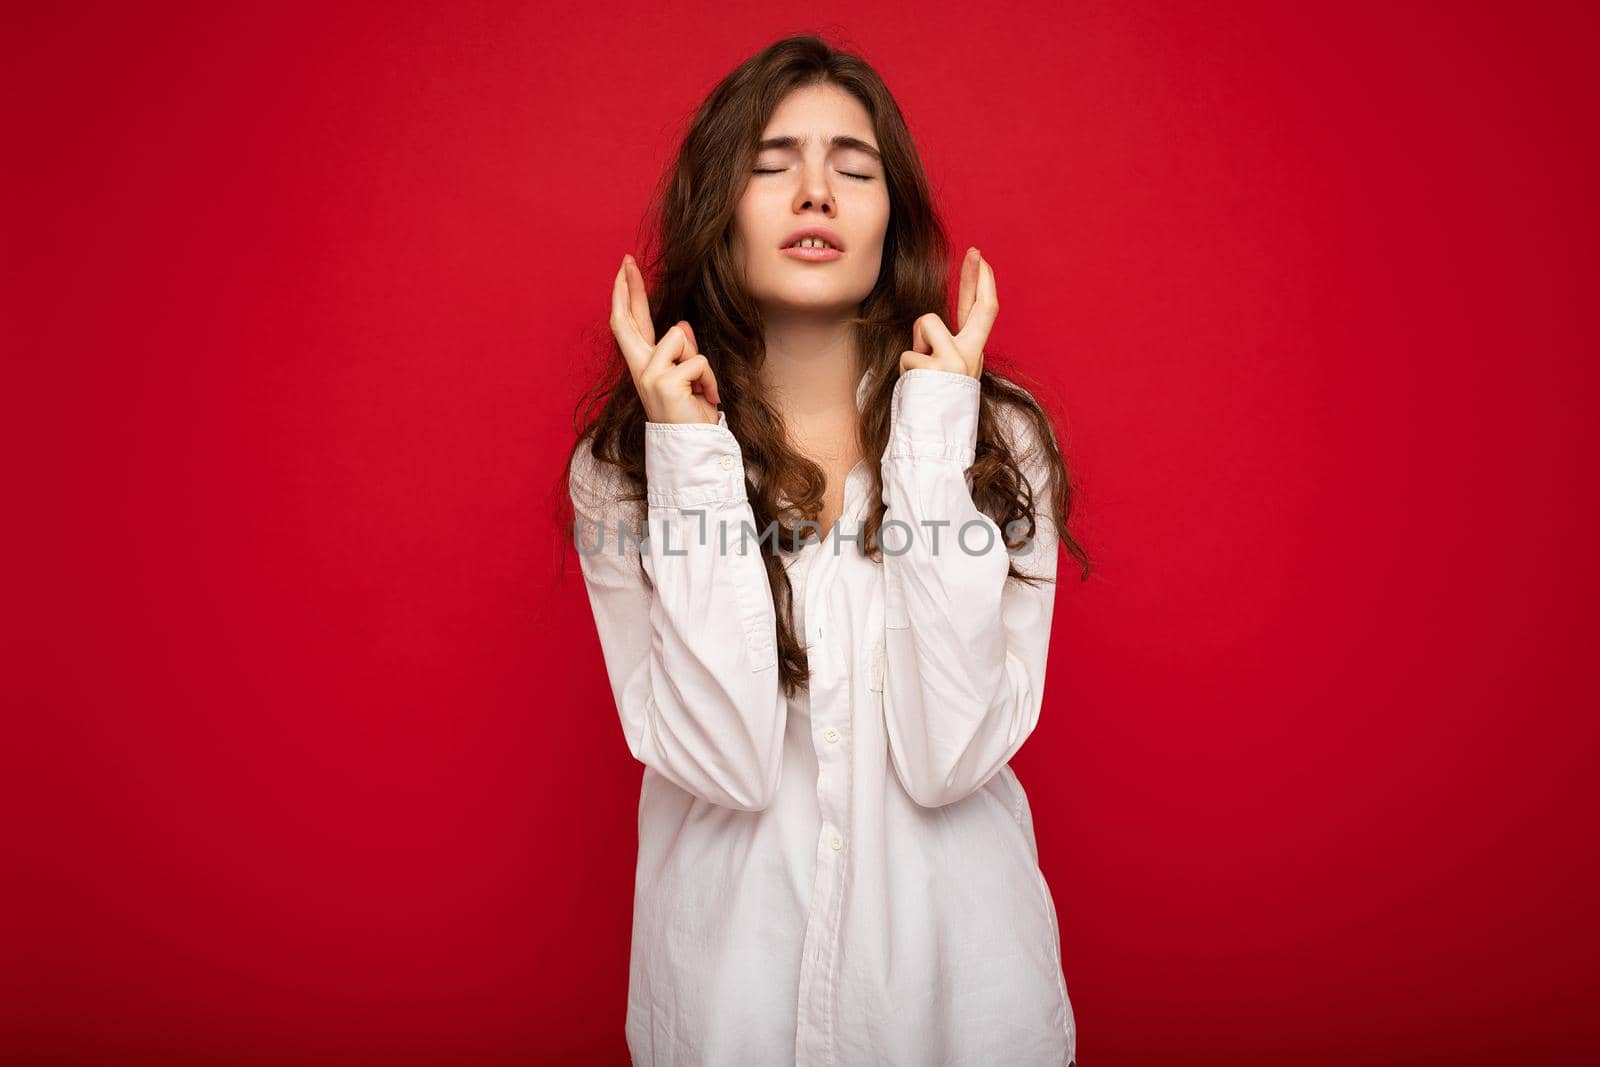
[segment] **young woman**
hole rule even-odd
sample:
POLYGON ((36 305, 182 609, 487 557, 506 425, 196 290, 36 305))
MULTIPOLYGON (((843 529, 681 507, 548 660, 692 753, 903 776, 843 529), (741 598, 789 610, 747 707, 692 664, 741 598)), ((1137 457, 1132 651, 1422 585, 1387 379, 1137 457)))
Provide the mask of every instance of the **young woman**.
POLYGON ((818 1065, 845 1067, 1064 1067, 1075 1062, 1075 1023, 1062 972, 1056 910, 1039 866, 1028 797, 1008 764, 1039 721, 1060 546, 1088 570, 1088 558, 1065 532, 1071 491, 1049 418, 1026 390, 984 367, 984 344, 999 311, 994 273, 975 248, 961 261, 956 331, 945 327, 946 248, 914 146, 892 96, 867 64, 807 35, 778 41, 730 73, 698 110, 664 189, 652 285, 630 255, 616 274, 611 298, 612 367, 584 399, 589 413, 565 471, 583 572, 623 733, 643 770, 626 1038, 635 1063, 652 1067, 818 1065))

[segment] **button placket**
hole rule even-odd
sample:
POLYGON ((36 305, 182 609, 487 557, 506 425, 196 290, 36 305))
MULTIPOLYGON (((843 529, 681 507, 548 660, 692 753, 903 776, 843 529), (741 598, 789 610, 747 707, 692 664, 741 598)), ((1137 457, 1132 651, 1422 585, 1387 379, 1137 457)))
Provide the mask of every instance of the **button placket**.
MULTIPOLYGON (((827 648, 821 643, 826 630, 824 623, 827 604, 827 590, 836 579, 841 560, 834 558, 813 560, 813 570, 808 579, 814 577, 821 580, 809 581, 806 591, 806 625, 812 636, 807 647, 808 655, 813 657, 812 672, 815 677, 820 666, 827 662, 827 648), (819 576, 814 569, 818 567, 827 568, 819 576)), ((827 689, 825 683, 813 695, 821 697, 813 706, 813 721, 819 725, 828 718, 830 702, 826 698, 827 689)), ((830 744, 838 742, 841 733, 835 726, 820 730, 821 737, 830 744)))
POLYGON ((829 592, 844 561, 826 548, 813 559, 806 592, 806 621, 815 643, 808 651, 820 673, 813 688, 812 718, 815 724, 819 762, 818 793, 819 808, 824 821, 823 840, 833 853, 843 852, 844 840, 838 826, 847 809, 848 765, 843 752, 835 747, 843 736, 838 726, 828 724, 828 720, 839 716, 840 694, 831 679, 836 672, 829 648, 820 640, 828 629, 824 619, 829 601, 829 592))
POLYGON ((831 580, 831 575, 826 574, 819 576, 817 570, 825 565, 825 560, 817 558, 821 550, 817 545, 806 550, 812 553, 806 577, 805 600, 805 624, 808 631, 806 646, 809 654, 813 648, 819 648, 823 634, 822 615, 818 602, 821 598, 820 590, 831 580), (818 576, 824 580, 818 581, 818 576))

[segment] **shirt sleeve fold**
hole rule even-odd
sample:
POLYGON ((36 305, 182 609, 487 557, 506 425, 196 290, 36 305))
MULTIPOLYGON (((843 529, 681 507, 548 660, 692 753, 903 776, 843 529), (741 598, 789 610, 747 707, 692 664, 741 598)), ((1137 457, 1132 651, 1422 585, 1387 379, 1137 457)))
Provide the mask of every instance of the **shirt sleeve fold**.
POLYGON ((1033 492, 1036 525, 1031 541, 1015 555, 1008 553, 1000 527, 974 505, 966 474, 976 450, 980 382, 966 374, 918 368, 902 373, 892 398, 890 439, 881 463, 885 517, 882 531, 885 598, 883 703, 892 764, 903 786, 918 805, 935 807, 956 802, 978 790, 1011 759, 1036 727, 1041 707, 1054 602, 1058 539, 1051 515, 1046 460, 1019 413, 1009 428, 1020 466, 1033 492), (1052 579, 1034 586, 1007 577, 1013 559, 1021 572, 1052 579))
POLYGON ((786 706, 777 671, 775 608, 745 487, 745 471, 739 446, 720 411, 717 424, 645 423, 646 529, 641 531, 619 500, 624 479, 614 466, 597 463, 584 447, 574 457, 569 481, 581 567, 622 729, 634 757, 678 786, 714 804, 755 812, 770 805, 781 775, 786 706), (653 589, 640 578, 640 555, 653 589))

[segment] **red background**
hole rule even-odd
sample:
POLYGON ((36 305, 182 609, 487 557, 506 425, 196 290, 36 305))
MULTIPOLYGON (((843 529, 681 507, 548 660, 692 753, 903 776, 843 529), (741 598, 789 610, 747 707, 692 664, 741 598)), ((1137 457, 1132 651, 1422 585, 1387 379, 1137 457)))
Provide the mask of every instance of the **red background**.
POLYGON ((1592 522, 1595 262, 1594 15, 1581 4, 1296 5, 1139 2, 1026 7, 381 5, 234 13, 213 7, 43 5, 4 16, 9 140, 7 449, 12 483, 1 1061, 28 1064, 625 1064, 623 1028, 639 772, 620 733, 574 556, 562 582, 551 512, 590 330, 603 329, 611 281, 684 118, 724 72, 783 32, 819 28, 876 63, 910 119, 958 248, 977 243, 994 265, 1003 308, 993 342, 1053 385, 1095 576, 1061 583, 1047 707, 1015 766, 1033 800, 1086 1067, 1120 1064, 1573 1063, 1596 1043, 1592 522))

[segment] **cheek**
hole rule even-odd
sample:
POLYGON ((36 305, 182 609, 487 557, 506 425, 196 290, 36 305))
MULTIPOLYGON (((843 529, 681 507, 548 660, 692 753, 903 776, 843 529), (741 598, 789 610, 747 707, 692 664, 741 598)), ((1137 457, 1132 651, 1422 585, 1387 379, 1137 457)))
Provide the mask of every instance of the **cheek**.
POLYGON ((857 217, 864 219, 872 219, 871 223, 862 227, 863 232, 870 234, 874 243, 880 246, 886 234, 891 211, 888 195, 880 190, 873 197, 865 198, 855 206, 857 217))
POLYGON ((734 232, 733 242, 736 251, 742 254, 752 247, 760 244, 763 238, 763 229, 761 220, 765 217, 771 217, 771 211, 763 208, 756 197, 746 193, 737 206, 735 211, 733 224, 734 232))
POLYGON ((751 183, 745 189, 738 201, 734 215, 743 223, 752 225, 762 218, 771 218, 774 211, 785 206, 787 202, 786 198, 774 185, 751 183))

